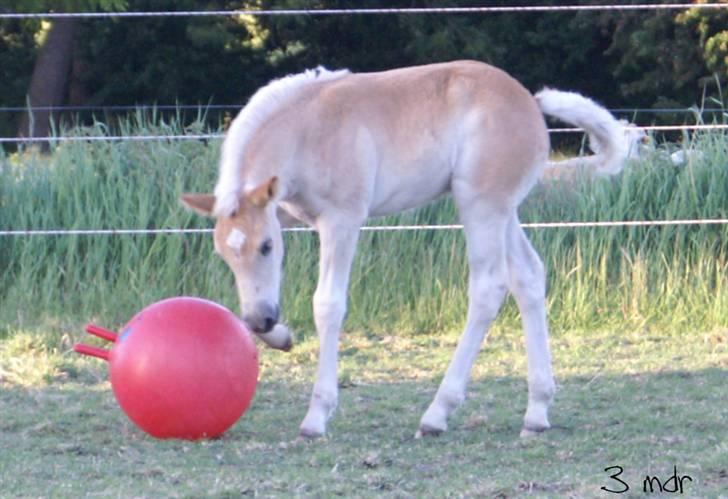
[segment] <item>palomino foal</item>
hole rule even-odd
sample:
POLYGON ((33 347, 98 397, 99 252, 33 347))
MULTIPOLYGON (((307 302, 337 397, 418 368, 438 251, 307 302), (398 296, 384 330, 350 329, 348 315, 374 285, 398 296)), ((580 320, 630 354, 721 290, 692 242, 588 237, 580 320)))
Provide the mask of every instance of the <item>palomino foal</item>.
POLYGON ((464 399, 469 374, 487 330, 496 315, 507 291, 513 293, 522 316, 528 360, 528 402, 522 433, 540 432, 550 427, 546 414, 554 393, 545 308, 544 267, 520 226, 516 209, 540 176, 548 160, 549 140, 543 112, 586 129, 595 143, 600 168, 609 173, 619 169, 625 155, 621 127, 606 110, 578 94, 548 90, 532 95, 505 72, 480 62, 460 61, 365 74, 316 69, 271 82, 256 93, 232 123, 223 145, 218 182, 213 195, 182 195, 185 205, 215 219, 214 247, 234 272, 243 318, 261 340, 278 349, 291 348, 291 334, 279 320, 279 293, 283 252, 279 211, 316 228, 320 238, 320 267, 317 287, 313 299, 315 323, 320 340, 319 367, 308 412, 300 427, 301 436, 314 437, 323 434, 338 401, 337 372, 339 336, 346 309, 349 277, 360 228, 369 217, 386 215, 417 207, 451 192, 459 210, 466 237, 469 263, 469 305, 465 328, 445 377, 421 421, 418 434, 436 434, 446 430, 448 416, 464 399))

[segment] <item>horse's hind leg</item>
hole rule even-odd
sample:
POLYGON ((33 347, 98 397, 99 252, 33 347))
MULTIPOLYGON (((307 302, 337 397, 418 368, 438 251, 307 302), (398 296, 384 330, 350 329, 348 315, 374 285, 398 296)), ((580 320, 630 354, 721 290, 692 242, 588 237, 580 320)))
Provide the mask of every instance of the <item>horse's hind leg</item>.
POLYGON ((526 436, 546 430, 550 427, 547 413, 555 391, 548 340, 548 331, 545 307, 545 274, 542 262, 528 240, 516 217, 513 217, 508 227, 507 242, 508 286, 516 301, 520 311, 525 334, 528 363, 528 404, 521 436, 526 436))
POLYGON ((433 401, 421 419, 418 435, 437 434, 447 429, 447 419, 451 412, 461 404, 465 397, 466 388, 472 366, 478 354, 481 344, 490 325, 496 316, 506 293, 507 280, 506 247, 506 233, 508 221, 513 214, 501 206, 493 206, 484 198, 464 199, 455 192, 460 211, 466 237, 470 270, 469 279, 469 303, 466 327, 460 339, 454 355, 433 401))

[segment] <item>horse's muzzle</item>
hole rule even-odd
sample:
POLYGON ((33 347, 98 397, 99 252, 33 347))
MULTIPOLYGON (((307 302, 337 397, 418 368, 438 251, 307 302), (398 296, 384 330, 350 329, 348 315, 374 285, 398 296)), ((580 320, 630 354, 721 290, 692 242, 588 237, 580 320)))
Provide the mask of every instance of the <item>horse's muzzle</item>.
POLYGON ((261 335, 269 333, 275 326, 278 322, 279 318, 279 307, 265 302, 259 302, 250 313, 243 316, 243 320, 256 334, 261 335))
POLYGON ((256 333, 256 336, 270 347, 276 349, 288 352, 292 349, 293 343, 292 336, 288 328, 282 324, 276 324, 270 332, 260 334, 256 333))

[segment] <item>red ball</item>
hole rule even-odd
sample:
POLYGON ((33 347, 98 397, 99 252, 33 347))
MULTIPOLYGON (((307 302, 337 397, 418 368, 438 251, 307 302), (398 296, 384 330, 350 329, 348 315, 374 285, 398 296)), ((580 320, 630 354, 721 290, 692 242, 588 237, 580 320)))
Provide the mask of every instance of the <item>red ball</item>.
POLYGON ((122 329, 109 355, 112 388, 118 402, 130 419, 150 435, 159 438, 201 439, 219 436, 235 423, 247 409, 255 392, 258 376, 258 356, 256 347, 250 333, 234 314, 218 304, 198 298, 180 297, 161 301, 148 306, 132 318, 122 329))

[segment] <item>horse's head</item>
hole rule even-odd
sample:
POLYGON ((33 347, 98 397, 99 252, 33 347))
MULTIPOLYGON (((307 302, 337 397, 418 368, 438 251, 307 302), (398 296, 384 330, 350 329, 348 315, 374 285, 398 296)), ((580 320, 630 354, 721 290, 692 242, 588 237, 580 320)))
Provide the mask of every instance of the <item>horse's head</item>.
POLYGON ((234 273, 240 303, 242 319, 259 338, 272 347, 287 350, 292 346, 291 337, 286 327, 278 323, 279 318, 280 288, 284 250, 280 223, 276 214, 276 197, 279 183, 275 176, 240 195, 234 210, 220 210, 213 194, 183 194, 181 200, 187 207, 203 215, 214 217, 216 221, 214 232, 214 248, 234 273))

